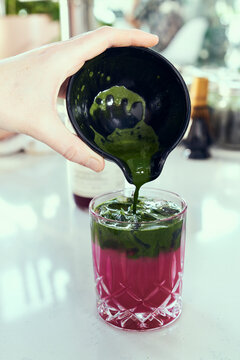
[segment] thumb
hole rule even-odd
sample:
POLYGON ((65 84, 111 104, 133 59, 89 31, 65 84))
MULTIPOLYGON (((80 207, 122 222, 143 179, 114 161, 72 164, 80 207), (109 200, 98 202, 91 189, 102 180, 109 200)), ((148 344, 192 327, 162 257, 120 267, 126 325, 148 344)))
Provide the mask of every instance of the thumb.
POLYGON ((47 130, 42 135, 38 134, 37 139, 43 142, 49 146, 54 150, 64 156, 67 160, 78 163, 95 171, 98 172, 102 171, 104 167, 104 159, 99 155, 92 150, 80 139, 75 135, 70 132, 58 119, 57 123, 53 121, 54 126, 49 123, 47 130))

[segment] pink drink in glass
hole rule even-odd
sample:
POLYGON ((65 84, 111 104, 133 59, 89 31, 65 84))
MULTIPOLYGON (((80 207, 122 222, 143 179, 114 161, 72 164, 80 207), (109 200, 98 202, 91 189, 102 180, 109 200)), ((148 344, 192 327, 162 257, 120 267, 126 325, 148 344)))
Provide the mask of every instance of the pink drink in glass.
MULTIPOLYGON (((156 222, 150 222, 143 224, 133 231, 130 225, 126 230, 123 223, 113 229, 111 222, 98 216, 90 207, 90 212, 92 216, 92 247, 94 274, 96 283, 97 301, 97 309, 100 316, 108 323, 123 329, 134 330, 144 330, 160 328, 171 323, 179 317, 182 307, 182 281, 184 257, 186 205, 184 201, 175 194, 158 190, 147 190, 147 195, 157 199, 161 197, 165 200, 170 200, 178 203, 181 211, 175 216, 156 222), (138 240, 136 248, 128 247, 127 240, 131 241, 131 236, 138 240), (137 256, 142 247, 144 252, 137 256), (123 244, 121 248, 121 239, 123 244)), ((116 193, 96 198, 91 205, 93 210, 99 204, 122 193, 116 193)))

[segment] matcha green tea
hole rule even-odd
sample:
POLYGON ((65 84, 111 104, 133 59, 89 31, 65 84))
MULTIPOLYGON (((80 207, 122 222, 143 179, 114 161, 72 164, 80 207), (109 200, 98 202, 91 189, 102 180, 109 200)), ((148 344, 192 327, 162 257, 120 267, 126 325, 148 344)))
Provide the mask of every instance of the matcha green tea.
POLYGON ((174 219, 174 215, 176 215, 182 210, 174 204, 170 202, 162 201, 157 202, 148 198, 141 197, 138 201, 136 214, 133 213, 132 198, 115 198, 104 203, 95 208, 96 213, 100 216, 111 221, 103 224, 98 223, 93 230, 98 239, 99 245, 102 249, 117 249, 125 252, 128 257, 133 258, 138 258, 143 256, 154 257, 158 256, 161 251, 165 252, 178 249, 180 245, 182 222, 179 218, 174 219), (171 222, 163 223, 166 218, 172 218, 171 222), (153 223, 149 229, 149 222, 153 223), (160 227, 158 220, 162 221, 160 227))
POLYGON ((129 168, 132 177, 132 181, 136 188, 134 199, 133 211, 136 212, 136 207, 139 189, 143 184, 151 180, 151 161, 152 157, 159 149, 159 143, 158 138, 152 127, 145 123, 145 111, 146 107, 145 102, 141 96, 134 92, 127 89, 123 86, 114 86, 101 92, 96 96, 90 110, 94 125, 102 116, 102 121, 101 125, 104 129, 107 136, 103 136, 96 130, 96 126, 91 127, 95 134, 94 141, 99 148, 119 159, 129 168))

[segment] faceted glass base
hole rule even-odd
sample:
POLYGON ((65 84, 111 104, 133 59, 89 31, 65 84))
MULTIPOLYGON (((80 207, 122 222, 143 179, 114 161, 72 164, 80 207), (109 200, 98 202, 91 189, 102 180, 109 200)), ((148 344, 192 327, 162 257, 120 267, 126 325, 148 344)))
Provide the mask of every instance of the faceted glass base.
POLYGON ((165 307, 161 306, 149 312, 145 312, 137 313, 133 309, 122 311, 109 307, 103 302, 99 301, 97 305, 97 309, 99 314, 101 318, 111 325, 115 326, 124 330, 132 330, 143 331, 157 329, 164 327, 172 323, 181 315, 182 303, 181 298, 178 299, 165 307))
POLYGON ((181 248, 174 251, 164 253, 160 253, 158 257, 154 258, 128 259, 125 254, 114 250, 102 249, 97 245, 93 243, 94 267, 96 285, 97 305, 98 312, 102 319, 110 324, 124 329, 133 330, 145 330, 159 328, 163 327, 173 322, 180 315, 182 306, 182 275, 183 265, 181 248))

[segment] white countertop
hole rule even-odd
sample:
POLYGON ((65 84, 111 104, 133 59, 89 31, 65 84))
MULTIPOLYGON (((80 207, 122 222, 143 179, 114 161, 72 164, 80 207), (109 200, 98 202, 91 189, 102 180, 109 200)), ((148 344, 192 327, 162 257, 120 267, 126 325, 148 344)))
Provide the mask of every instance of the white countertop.
POLYGON ((7 360, 147 360, 240 360, 240 280, 240 153, 220 151, 214 150, 212 159, 200 161, 188 160, 183 157, 181 149, 176 149, 169 157, 161 175, 152 185, 179 193, 188 203, 187 237, 183 293, 183 311, 181 317, 172 325, 161 330, 142 333, 122 331, 111 327, 98 318, 95 308, 95 298, 92 265, 88 214, 76 208, 68 195, 65 161, 56 154, 37 156, 21 154, 0 159, 0 360, 7 360))

